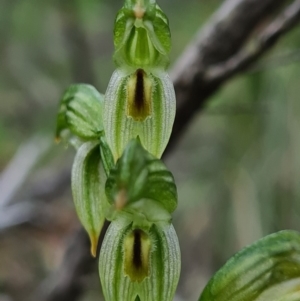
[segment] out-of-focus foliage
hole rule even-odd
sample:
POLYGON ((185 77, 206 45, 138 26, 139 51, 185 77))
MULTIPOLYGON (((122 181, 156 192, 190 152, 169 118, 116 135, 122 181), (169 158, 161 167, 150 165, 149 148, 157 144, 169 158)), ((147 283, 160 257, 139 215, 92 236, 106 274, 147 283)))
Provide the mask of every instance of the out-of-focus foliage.
MULTIPOLYGON (((300 27, 290 33, 254 68, 246 74, 233 80, 225 86, 212 98, 204 111, 196 117, 179 146, 166 163, 176 178, 179 196, 179 208, 174 215, 174 226, 178 234, 182 252, 182 274, 177 295, 185 300, 196 300, 209 278, 234 252, 266 234, 286 228, 300 230, 300 131, 300 84, 300 27)), ((79 0, 73 1, 1 0, 0 8, 0 169, 5 172, 9 162, 22 144, 36 134, 42 134, 54 141, 54 121, 60 95, 71 83, 80 82, 94 85, 103 94, 114 67, 112 59, 113 47, 112 35, 114 16, 123 3, 116 0, 79 0)), ((0 197, 0 296, 26 301, 48 274, 60 265, 67 237, 78 225, 71 200, 69 178, 71 162, 75 154, 71 151, 66 155, 62 148, 52 145, 45 157, 41 159, 10 202, 16 206, 21 203, 32 214, 14 228, 7 220, 14 217, 12 211, 5 211, 0 197)), ((184 1, 162 0, 158 3, 169 16, 173 45, 171 55, 171 65, 200 27, 219 6, 221 1, 194 0, 184 1)), ((96 274, 88 280, 87 292, 82 301, 99 300, 100 290, 99 278, 96 274)), ((15 176, 8 182, 13 185, 15 176)), ((25 157, 22 162, 30 160, 25 157)))

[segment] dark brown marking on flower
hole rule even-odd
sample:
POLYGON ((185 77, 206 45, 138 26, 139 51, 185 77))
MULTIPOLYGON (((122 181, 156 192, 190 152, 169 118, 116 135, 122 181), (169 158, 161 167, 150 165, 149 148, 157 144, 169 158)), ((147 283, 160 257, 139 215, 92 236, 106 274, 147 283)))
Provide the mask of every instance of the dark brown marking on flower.
POLYGON ((132 117, 136 121, 143 121, 151 116, 152 89, 152 85, 153 81, 150 76, 146 74, 144 70, 139 68, 128 78, 127 87, 127 95, 128 99, 127 106, 127 110, 128 116, 132 117))
POLYGON ((133 255, 133 265, 134 265, 136 269, 138 269, 142 267, 142 263, 141 248, 141 234, 140 230, 134 230, 134 238, 133 255))
POLYGON ((142 69, 138 69, 136 72, 136 83, 134 100, 134 104, 138 112, 142 112, 144 108, 145 104, 144 82, 144 72, 142 69))
POLYGON ((143 231, 139 229, 134 229, 125 237, 124 242, 124 271, 126 275, 130 277, 131 281, 136 282, 134 281, 141 282, 150 275, 150 261, 151 241, 149 236, 143 231))

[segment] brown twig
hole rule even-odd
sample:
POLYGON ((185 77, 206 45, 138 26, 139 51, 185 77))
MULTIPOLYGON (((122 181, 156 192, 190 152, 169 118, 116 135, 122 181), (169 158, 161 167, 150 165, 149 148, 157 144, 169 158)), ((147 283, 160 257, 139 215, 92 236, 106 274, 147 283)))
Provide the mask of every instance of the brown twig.
POLYGON ((175 88, 177 100, 177 112, 172 134, 167 150, 168 151, 173 147, 181 134, 197 112, 202 108, 209 97, 216 92, 223 82, 211 82, 206 81, 205 74, 212 66, 228 60, 239 52, 255 29, 268 19, 275 10, 279 10, 287 2, 283 0, 227 0, 220 8, 204 28, 200 30, 195 40, 187 48, 183 53, 171 71, 171 75, 175 88))

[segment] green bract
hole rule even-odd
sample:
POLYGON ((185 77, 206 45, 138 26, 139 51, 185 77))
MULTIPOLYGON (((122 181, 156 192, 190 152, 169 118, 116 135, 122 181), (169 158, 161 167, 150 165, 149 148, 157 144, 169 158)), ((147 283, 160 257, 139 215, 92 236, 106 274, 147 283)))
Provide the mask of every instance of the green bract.
POLYGON ((171 213, 177 208, 177 192, 173 176, 163 163, 145 150, 143 148, 137 140, 133 140, 127 146, 122 156, 117 163, 115 168, 112 169, 106 183, 106 193, 109 201, 113 206, 113 212, 109 219, 114 220, 120 216, 126 216, 137 227, 149 229, 153 223, 170 223, 171 217, 171 213))
POLYGON ((104 188, 106 179, 106 175, 101 161, 99 145, 97 142, 85 142, 78 150, 74 162, 72 172, 72 189, 74 202, 78 216, 83 226, 88 233, 91 241, 91 253, 96 256, 97 245, 99 236, 105 219, 105 215, 109 204, 107 201, 104 188))
POLYGON ((198 301, 273 301, 278 300, 285 301, 300 300, 299 280, 300 274, 300 234, 294 231, 290 231, 286 230, 267 236, 241 251, 232 257, 214 276, 209 282, 198 301), (285 282, 286 281, 298 278, 296 282, 285 282))
POLYGON ((111 224, 104 239, 100 254, 99 263, 99 271, 104 295, 106 301, 135 301, 138 295, 140 301, 169 301, 173 300, 180 273, 180 253, 179 246, 176 234, 172 225, 160 226, 153 225, 148 231, 133 227, 127 220, 120 219, 111 224))

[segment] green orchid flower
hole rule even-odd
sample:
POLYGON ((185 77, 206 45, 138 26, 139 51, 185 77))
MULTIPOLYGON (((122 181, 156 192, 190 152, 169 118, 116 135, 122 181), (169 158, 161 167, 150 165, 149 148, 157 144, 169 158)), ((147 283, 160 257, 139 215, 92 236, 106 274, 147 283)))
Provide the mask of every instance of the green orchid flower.
POLYGON ((171 214, 177 206, 177 193, 172 174, 168 171, 163 163, 145 150, 136 139, 129 143, 120 159, 111 171, 106 183, 106 192, 107 198, 111 205, 111 213, 106 217, 112 221, 104 239, 99 258, 99 270, 103 291, 106 301, 115 301, 119 300, 134 301, 138 295, 140 301, 172 301, 180 275, 180 250, 176 233, 171 223, 171 214))

